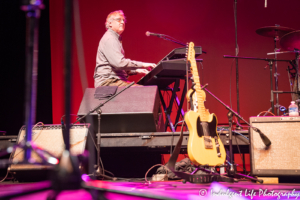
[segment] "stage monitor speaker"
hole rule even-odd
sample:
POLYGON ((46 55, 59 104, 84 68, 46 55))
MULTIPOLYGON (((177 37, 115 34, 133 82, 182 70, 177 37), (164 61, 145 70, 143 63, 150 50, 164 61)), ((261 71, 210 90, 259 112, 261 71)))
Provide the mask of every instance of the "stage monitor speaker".
MULTIPOLYGON (((36 146, 50 153, 57 158, 60 158, 65 148, 65 146, 63 138, 61 125, 56 125, 50 124, 52 125, 39 125, 34 127, 32 131, 32 140, 36 146)), ((70 153, 73 155, 78 155, 84 153, 88 132, 89 124, 76 124, 70 128, 70 153)), ((10 166, 9 170, 13 172, 14 171, 39 170, 51 169, 52 167, 48 165, 41 165, 41 159, 35 152, 31 152, 31 158, 38 164, 14 164, 10 166)), ((12 162, 19 162, 23 161, 24 157, 24 150, 18 147, 12 155, 12 162)), ((25 139, 25 125, 20 130, 17 140, 17 145, 25 139)))
MULTIPOLYGON (((159 99, 157 86, 132 86, 121 93, 102 107, 101 108, 100 133, 120 133, 143 132, 155 132, 159 131, 163 128, 162 121, 162 115, 160 107, 160 99, 159 99)), ((94 98, 95 88, 86 88, 78 113, 79 117, 85 115, 93 109, 105 101, 106 100, 99 100, 94 98)), ((92 112, 90 121, 86 119, 84 121, 92 124, 94 132, 98 133, 98 116, 96 112, 92 112)), ((117 92, 120 91, 126 87, 118 87, 117 92)), ((110 86, 102 86, 106 88, 110 86)))
POLYGON ((283 117, 277 116, 275 117, 251 117, 250 122, 251 126, 258 128, 264 134, 269 138, 272 144, 267 148, 262 141, 258 133, 250 128, 250 151, 251 169, 252 175, 263 176, 300 176, 300 150, 299 146, 300 142, 300 117, 283 117))

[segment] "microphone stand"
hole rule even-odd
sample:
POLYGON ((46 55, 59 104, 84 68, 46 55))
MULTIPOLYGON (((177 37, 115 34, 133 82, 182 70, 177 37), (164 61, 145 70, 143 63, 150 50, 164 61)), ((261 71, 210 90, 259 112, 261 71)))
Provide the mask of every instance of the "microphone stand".
POLYGON ((13 148, 8 147, 4 151, 0 152, 0 157, 10 153, 18 147, 24 149, 24 160, 20 162, 14 162, 7 160, 1 161, 1 165, 0 168, 12 164, 34 164, 31 160, 31 155, 32 151, 38 154, 41 158, 43 164, 51 164, 55 163, 57 161, 52 162, 48 160, 45 154, 48 154, 54 158, 56 158, 46 151, 38 148, 31 143, 32 137, 32 124, 35 120, 36 102, 37 87, 38 69, 38 44, 39 22, 41 11, 44 7, 43 0, 39 0, 35 1, 21 1, 21 5, 20 7, 22 11, 25 11, 26 15, 26 83, 25 90, 26 88, 25 99, 25 140, 19 144, 13 146, 13 148))
POLYGON ((229 129, 229 137, 230 157, 230 162, 227 171, 227 173, 229 177, 233 177, 236 175, 241 176, 245 178, 247 178, 251 180, 257 181, 261 183, 264 181, 262 180, 256 179, 252 177, 238 173, 236 171, 236 166, 234 163, 233 157, 232 140, 232 118, 234 114, 238 119, 239 119, 243 121, 251 128, 258 133, 259 133, 261 138, 263 142, 267 147, 271 145, 271 142, 259 129, 252 126, 242 117, 227 105, 219 99, 213 94, 208 90, 205 88, 209 85, 207 84, 206 84, 201 88, 204 90, 208 93, 224 106, 228 111, 229 129))
MULTIPOLYGON (((20 9, 26 13, 26 72, 25 79, 26 77, 25 88, 25 140, 19 144, 6 148, 4 151, 0 152, 0 157, 7 154, 12 153, 17 147, 24 149, 24 160, 20 162, 13 162, 10 160, 1 160, 0 164, 0 168, 6 167, 12 164, 34 164, 34 162, 31 162, 31 155, 32 151, 38 154, 42 160, 42 164, 57 164, 57 159, 48 152, 37 147, 32 143, 32 124, 35 120, 36 102, 37 87, 38 71, 38 44, 39 24, 39 20, 41 13, 41 9, 45 9, 44 8, 43 0, 30 1, 28 0, 21 0, 20 9), (51 161, 45 156, 47 154, 55 160, 51 161)), ((43 186, 37 189, 25 192, 14 194, 8 194, 1 196, 1 199, 10 199, 14 197, 22 196, 24 193, 28 194, 51 189, 51 185, 47 183, 45 184, 40 184, 43 186)))
POLYGON ((123 92, 133 85, 136 82, 133 82, 131 83, 119 92, 109 98, 105 101, 89 111, 88 113, 81 117, 76 120, 71 126, 75 125, 75 124, 88 116, 92 113, 96 111, 98 116, 98 124, 97 143, 97 168, 94 174, 95 177, 100 176, 106 178, 110 180, 114 180, 114 179, 104 174, 104 169, 101 170, 100 161, 100 156, 101 140, 100 127, 101 113, 102 115, 101 107, 105 105, 108 102, 113 99, 121 93, 123 92))
POLYGON ((37 87, 38 69, 38 37, 39 27, 40 9, 43 9, 44 7, 42 0, 31 3, 27 2, 21 2, 21 10, 26 11, 26 72, 26 91, 25 110, 26 132, 26 137, 24 149, 25 153, 24 154, 24 162, 28 162, 31 156, 31 149, 32 149, 30 144, 32 136, 32 124, 35 120, 36 102, 37 87))
MULTIPOLYGON (((237 0, 234 0, 234 15, 235 31, 235 56, 238 56, 239 51, 238 47, 237 32, 237 0)), ((240 113, 240 109, 239 94, 239 72, 238 59, 235 59, 236 67, 236 84, 237 106, 237 112, 240 113)), ((237 129, 241 129, 241 127, 239 127, 239 125, 236 127, 237 129)), ((238 119, 238 124, 239 124, 239 120, 238 119)))
POLYGON ((81 188, 82 181, 81 177, 81 173, 79 169, 79 159, 75 156, 71 155, 70 150, 70 125, 71 99, 71 84, 72 76, 71 78, 72 70, 72 22, 73 8, 73 4, 71 0, 64 0, 64 49, 64 92, 65 100, 64 104, 65 114, 65 126, 62 121, 61 127, 62 129, 62 134, 65 146, 65 150, 63 152, 61 157, 60 162, 53 171, 53 173, 50 178, 52 186, 52 192, 48 194, 47 199, 56 199, 60 192, 67 190, 76 190, 81 188))

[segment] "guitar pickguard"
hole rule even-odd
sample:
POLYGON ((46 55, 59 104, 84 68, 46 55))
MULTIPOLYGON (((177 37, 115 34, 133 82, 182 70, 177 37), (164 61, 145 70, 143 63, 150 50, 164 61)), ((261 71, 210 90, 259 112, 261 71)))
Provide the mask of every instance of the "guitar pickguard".
POLYGON ((217 120, 215 116, 213 116, 213 120, 210 122, 201 122, 200 115, 197 119, 197 132, 199 137, 207 136, 211 136, 213 139, 216 135, 217 137, 216 128, 217 124, 217 120), (208 125, 203 125, 203 124, 207 124, 208 125), (206 132, 207 134, 204 133, 206 132))

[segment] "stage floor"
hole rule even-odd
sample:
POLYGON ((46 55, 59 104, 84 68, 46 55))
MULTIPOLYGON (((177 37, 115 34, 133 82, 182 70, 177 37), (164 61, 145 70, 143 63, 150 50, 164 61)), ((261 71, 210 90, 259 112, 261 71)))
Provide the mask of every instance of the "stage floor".
MULTIPOLYGON (((138 182, 124 181, 117 181, 113 182, 107 181, 90 181, 82 183, 86 189, 95 188, 94 194, 99 197, 103 194, 106 199, 132 199, 136 200, 145 199, 178 199, 182 200, 205 199, 255 199, 300 199, 300 184, 290 184, 286 183, 272 184, 259 184, 246 181, 241 181, 237 183, 219 183, 215 182, 207 184, 202 184, 182 183, 181 181, 149 182, 142 181, 138 182), (96 189, 98 193, 95 193, 96 189)), ((28 199, 32 200, 39 199, 47 199, 48 195, 52 192, 49 188, 52 184, 48 181, 33 183, 0 183, 0 199, 17 199, 15 200, 28 199), (31 194, 24 194, 28 191, 32 191, 33 190, 39 190, 39 192, 31 194), (16 197, 17 194, 23 194, 20 196, 16 197)), ((70 199, 74 200, 79 199, 93 199, 90 193, 84 189, 71 191, 70 190, 61 192, 57 197, 58 200, 63 199, 70 199)))

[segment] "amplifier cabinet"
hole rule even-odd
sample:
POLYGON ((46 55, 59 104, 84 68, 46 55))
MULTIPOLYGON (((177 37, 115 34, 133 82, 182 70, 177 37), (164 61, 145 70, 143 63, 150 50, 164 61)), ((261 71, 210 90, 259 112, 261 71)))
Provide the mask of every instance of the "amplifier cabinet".
MULTIPOLYGON (((49 125, 43 125, 35 126, 32 131, 32 140, 36 146, 50 153, 57 158, 60 158, 65 148, 65 146, 63 138, 61 125, 47 124, 49 125)), ((82 154, 85 149, 89 125, 87 124, 76 124, 70 128, 70 153, 73 155, 77 155, 82 154)), ((51 168, 51 166, 41 164, 41 159, 35 152, 31 152, 31 159, 35 160, 36 164, 35 165, 31 164, 14 164, 10 166, 10 171, 27 170, 41 170, 51 168)), ((12 155, 12 162, 19 162, 23 161, 24 157, 24 150, 18 147, 12 155)), ((25 139, 25 125, 20 130, 17 140, 17 145, 25 139)))
POLYGON ((272 144, 267 148, 262 141, 258 133, 251 129, 250 130, 250 149, 251 169, 252 175, 267 176, 300 176, 300 117, 283 117, 277 116, 275 117, 251 117, 250 122, 251 126, 255 127, 261 130, 270 140, 272 144))

